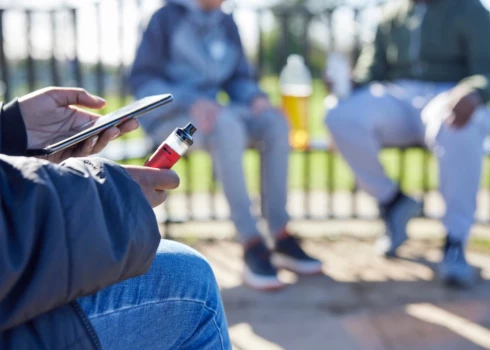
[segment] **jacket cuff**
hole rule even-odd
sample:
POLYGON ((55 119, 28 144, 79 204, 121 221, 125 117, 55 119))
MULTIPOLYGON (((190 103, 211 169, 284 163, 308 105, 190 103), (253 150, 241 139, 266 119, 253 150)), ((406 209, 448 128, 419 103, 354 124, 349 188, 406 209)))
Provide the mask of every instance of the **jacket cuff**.
POLYGON ((3 105, 0 119, 1 127, 0 129, 2 133, 1 138, 0 153, 12 156, 25 156, 27 149, 27 131, 22 116, 18 100, 16 99, 7 104, 3 105))

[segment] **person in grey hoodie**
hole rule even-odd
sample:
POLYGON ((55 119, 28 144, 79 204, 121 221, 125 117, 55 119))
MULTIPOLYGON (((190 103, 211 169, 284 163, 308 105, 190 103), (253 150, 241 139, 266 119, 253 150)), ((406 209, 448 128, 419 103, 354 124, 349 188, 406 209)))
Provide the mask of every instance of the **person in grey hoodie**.
POLYGON ((100 109, 106 102, 80 89, 50 88, 33 93, 0 107, 0 349, 227 349, 231 349, 225 316, 217 284, 210 266, 200 254, 178 243, 161 240, 152 207, 161 204, 165 198, 165 190, 176 188, 180 180, 173 171, 141 167, 123 166, 98 158, 65 158, 73 156, 86 156, 99 151, 112 139, 136 128, 138 124, 133 120, 45 160, 24 157, 27 148, 45 146, 65 134, 73 134, 77 127, 93 119, 97 115, 77 109, 74 105, 100 109))
POLYGON ((271 106, 267 97, 253 78, 243 50, 237 27, 231 15, 227 15, 220 10, 223 0, 171 0, 153 15, 143 36, 129 78, 130 85, 136 98, 167 92, 173 94, 175 103, 163 112, 156 113, 142 121, 142 126, 157 145, 177 126, 191 119, 201 132, 196 137, 196 146, 210 151, 231 210, 231 216, 243 245, 245 265, 244 280, 247 285, 260 290, 278 289, 284 286, 277 277, 277 268, 284 267, 299 273, 310 274, 321 272, 321 262, 308 256, 286 229, 288 218, 286 207, 288 161, 289 152, 287 123, 283 115, 271 106), (249 145, 258 147, 262 155, 265 212, 270 232, 275 240, 274 250, 271 254, 262 237, 250 209, 251 204, 246 188, 241 155, 249 145), (223 90, 229 95, 230 105, 222 106, 216 102, 217 94, 223 90))

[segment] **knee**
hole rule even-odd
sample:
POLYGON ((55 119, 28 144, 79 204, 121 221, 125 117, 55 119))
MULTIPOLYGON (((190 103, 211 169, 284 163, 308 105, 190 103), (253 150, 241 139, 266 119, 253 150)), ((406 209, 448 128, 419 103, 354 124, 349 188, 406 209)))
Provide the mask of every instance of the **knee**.
POLYGON ((221 144, 224 143, 228 146, 229 145, 240 145, 245 147, 247 138, 246 133, 245 127, 238 117, 233 111, 225 109, 220 113, 217 119, 212 134, 211 142, 215 141, 216 142, 221 144))
POLYGON ((331 134, 336 135, 342 135, 346 133, 354 127, 356 123, 353 120, 353 119, 345 106, 339 105, 327 111, 325 118, 325 123, 327 127, 331 134))
POLYGON ((263 133, 266 139, 270 139, 278 141, 280 140, 288 142, 289 127, 286 118, 283 113, 277 110, 271 110, 264 112, 259 118, 263 119, 261 124, 264 129, 263 133))
POLYGON ((213 270, 208 261, 197 251, 183 244, 174 241, 162 240, 159 247, 157 254, 149 273, 152 274, 162 287, 166 289, 170 288, 178 290, 178 294, 183 297, 207 302, 216 298, 219 294, 219 288, 217 284, 213 270))

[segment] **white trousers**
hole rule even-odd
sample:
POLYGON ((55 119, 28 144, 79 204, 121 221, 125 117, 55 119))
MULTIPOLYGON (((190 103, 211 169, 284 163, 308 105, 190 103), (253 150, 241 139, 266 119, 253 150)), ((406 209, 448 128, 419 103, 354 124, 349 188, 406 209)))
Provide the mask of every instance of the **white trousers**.
POLYGON ((386 84, 374 83, 357 91, 347 99, 341 101, 327 112, 326 123, 338 149, 353 170, 361 188, 373 196, 381 203, 390 199, 399 187, 388 178, 378 158, 380 149, 387 146, 400 147, 423 143, 433 151, 439 161, 440 190, 446 204, 446 211, 443 221, 449 234, 456 239, 466 241, 473 222, 476 208, 476 196, 479 188, 483 155, 483 143, 486 135, 490 128, 490 118, 488 109, 482 106, 476 110, 469 123, 461 129, 452 128, 444 122, 449 115, 448 106, 448 92, 456 83, 432 83, 402 80, 386 84))

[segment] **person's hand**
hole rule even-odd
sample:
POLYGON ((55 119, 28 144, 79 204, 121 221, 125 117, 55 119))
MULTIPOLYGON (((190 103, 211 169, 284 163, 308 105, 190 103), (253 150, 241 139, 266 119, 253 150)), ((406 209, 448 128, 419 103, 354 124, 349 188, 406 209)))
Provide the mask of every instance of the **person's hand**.
POLYGON ((219 114, 221 107, 216 103, 214 101, 201 99, 196 101, 190 108, 190 116, 192 120, 196 123, 196 127, 201 131, 205 133, 208 133, 213 130, 215 124, 219 114))
POLYGON ((463 127, 468 123, 476 109, 483 103, 480 97, 477 92, 468 87, 462 86, 458 86, 451 91, 449 97, 449 106, 451 109, 451 114, 447 121, 449 125, 455 128, 459 128, 463 127))
POLYGON ((149 168, 151 167, 135 166, 125 165, 127 166, 123 166, 129 173, 132 177, 139 185, 144 195, 152 207, 156 207, 164 202, 166 198, 166 190, 171 190, 176 188, 180 185, 180 180, 177 174, 172 170, 149 168))
MULTIPOLYGON (((28 143, 28 148, 43 148, 53 143, 74 135, 90 125, 99 115, 77 108, 77 106, 99 109, 105 106, 106 102, 101 98, 90 94, 82 88, 70 88, 50 87, 29 94, 19 98, 19 105, 27 131, 28 143)), ((99 135, 45 158, 51 161, 58 163, 70 157, 81 157, 100 152, 112 139, 134 130, 138 127, 138 122, 132 119, 116 127, 112 127, 99 135)))
POLYGON ((266 110, 273 109, 273 108, 269 100, 266 96, 258 96, 253 100, 251 105, 252 111, 256 116, 260 115, 266 111, 266 110))

